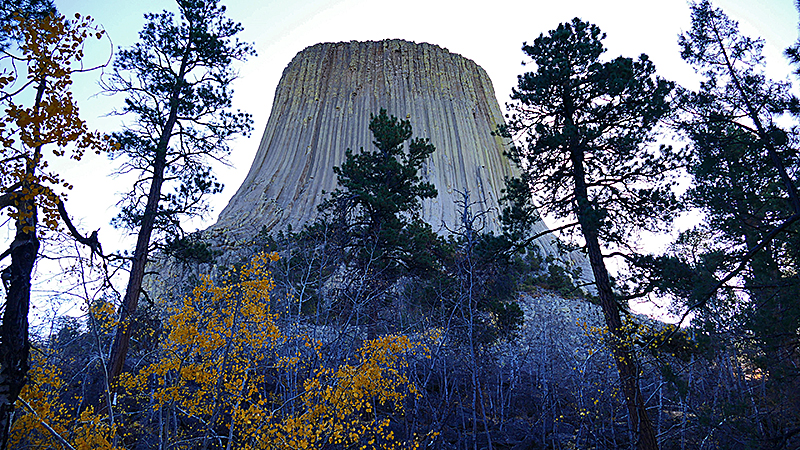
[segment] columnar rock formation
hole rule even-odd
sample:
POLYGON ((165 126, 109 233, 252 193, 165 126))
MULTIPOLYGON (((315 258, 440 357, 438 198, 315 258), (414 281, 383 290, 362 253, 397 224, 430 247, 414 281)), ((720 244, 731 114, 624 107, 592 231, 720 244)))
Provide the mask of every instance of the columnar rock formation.
MULTIPOLYGON (((216 252, 215 264, 179 261, 164 254, 157 256, 146 284, 152 295, 179 298, 187 287, 202 273, 216 274, 218 269, 248 259, 254 240, 263 228, 274 234, 290 225, 296 230, 316 217, 318 204, 338 186, 333 167, 343 164, 346 149, 371 148, 373 139, 368 127, 371 116, 384 107, 390 114, 410 120, 415 137, 428 137, 436 149, 424 168, 421 178, 436 185, 439 197, 423 202, 423 218, 443 235, 459 227, 459 192, 469 191, 474 212, 487 211, 484 231, 500 232, 499 201, 505 177, 517 173, 504 155, 506 143, 491 133, 503 120, 490 79, 482 68, 470 60, 431 44, 417 44, 400 39, 376 42, 323 43, 312 46, 299 53, 286 68, 277 88, 271 113, 257 153, 247 177, 213 226, 197 235, 216 252)), ((585 257, 579 253, 560 255, 549 233, 536 242, 545 254, 582 268, 584 281, 591 280, 591 270, 585 257)), ((533 232, 540 233, 548 228, 540 221, 533 232)))
POLYGON ((271 114, 257 154, 247 177, 222 213, 213 229, 230 238, 240 240, 265 227, 274 232, 291 224, 295 230, 314 218, 325 191, 330 192, 336 188, 337 180, 332 168, 343 163, 346 149, 370 148, 372 139, 368 126, 370 115, 384 108, 392 115, 410 120, 415 137, 428 137, 437 150, 424 168, 423 178, 435 185, 439 193, 438 198, 423 202, 423 218, 441 233, 458 225, 457 191, 469 191, 476 208, 490 211, 485 230, 498 232, 499 196, 506 177, 514 172, 504 155, 505 142, 491 133, 503 120, 490 79, 482 68, 472 61, 434 45, 397 40, 316 44, 300 52, 287 67, 277 88, 271 114))
MULTIPOLYGON (((423 169, 422 178, 436 185, 439 197, 423 201, 422 217, 443 235, 459 227, 459 192, 469 192, 474 212, 487 211, 484 231, 499 232, 500 197, 505 177, 514 174, 515 170, 504 155, 507 143, 491 133, 503 120, 491 81, 485 71, 474 62, 435 45, 397 40, 327 43, 314 45, 298 53, 286 68, 277 88, 270 116, 257 153, 246 179, 220 215, 217 223, 202 234, 218 248, 233 250, 250 241, 262 228, 274 233, 291 225, 296 230, 316 217, 318 204, 338 186, 333 167, 343 164, 346 149, 372 148, 372 135, 368 128, 371 115, 384 108, 392 115, 410 120, 415 137, 429 138, 436 150, 423 169)), ((537 241, 544 253, 558 257, 552 236, 547 235, 537 241)), ((567 258, 584 267, 584 274, 590 273, 586 260, 579 254, 567 258)), ((536 233, 546 230, 544 223, 538 222, 536 233)))

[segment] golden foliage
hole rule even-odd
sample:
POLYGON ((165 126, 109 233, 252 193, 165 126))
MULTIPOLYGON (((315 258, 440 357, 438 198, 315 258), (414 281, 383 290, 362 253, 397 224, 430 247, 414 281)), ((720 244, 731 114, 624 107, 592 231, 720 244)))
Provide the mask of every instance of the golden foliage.
POLYGON ((78 108, 70 91, 73 73, 89 70, 83 66, 84 44, 91 37, 101 39, 106 32, 92 25, 92 18, 76 15, 75 20, 68 20, 63 16, 51 15, 42 19, 18 19, 18 24, 8 31, 20 37, 19 54, 4 53, 0 58, 0 99, 4 112, 0 119, 0 184, 5 192, 15 191, 14 202, 16 209, 9 214, 15 219, 24 219, 33 215, 35 206, 42 208, 42 221, 47 229, 56 229, 58 225, 58 202, 65 199, 64 191, 73 187, 57 173, 51 170, 42 152, 42 147, 48 145, 54 156, 80 161, 87 150, 100 154, 112 147, 108 137, 88 130, 85 122, 79 117, 78 108), (24 73, 20 73, 19 67, 24 67, 24 73))
MULTIPOLYGON (((365 342, 351 357, 341 361, 324 352, 325 342, 312 338, 297 325, 281 325, 281 316, 271 310, 270 293, 274 285, 268 270, 269 263, 279 258, 275 253, 257 255, 250 263, 228 275, 225 282, 218 284, 204 275, 191 295, 169 313, 167 338, 163 339, 154 361, 135 373, 123 374, 121 382, 128 394, 121 402, 130 410, 115 411, 119 415, 150 417, 150 423, 141 419, 115 430, 104 417, 87 409, 78 418, 55 395, 64 385, 56 370, 40 364, 25 393, 38 413, 63 436, 72 436, 73 446, 89 445, 87 431, 92 428, 95 448, 111 448, 114 431, 120 431, 121 442, 132 434, 149 433, 171 448, 194 448, 201 442, 209 442, 214 446, 247 449, 321 448, 332 445, 343 448, 388 448, 415 447, 414 442, 400 442, 390 429, 393 418, 403 414, 403 404, 408 395, 419 395, 407 376, 408 354, 427 355, 427 346, 400 335, 389 335, 365 342), (154 417, 175 417, 174 426, 153 427, 154 417), (294 382, 298 390, 287 389, 294 382)), ((37 428, 37 420, 27 414, 15 424, 16 436, 24 435, 37 428)), ((48 440, 46 433, 36 432, 37 439, 48 440)))
POLYGON ((35 414, 22 414, 14 423, 11 431, 10 448, 59 448, 63 447, 52 433, 56 433, 76 450, 111 450, 116 448, 111 444, 116 430, 105 421, 103 415, 97 414, 91 405, 86 406, 84 399, 79 397, 68 398, 69 389, 61 371, 51 359, 38 353, 34 353, 32 368, 29 374, 29 380, 22 391, 20 397, 28 401, 35 414))

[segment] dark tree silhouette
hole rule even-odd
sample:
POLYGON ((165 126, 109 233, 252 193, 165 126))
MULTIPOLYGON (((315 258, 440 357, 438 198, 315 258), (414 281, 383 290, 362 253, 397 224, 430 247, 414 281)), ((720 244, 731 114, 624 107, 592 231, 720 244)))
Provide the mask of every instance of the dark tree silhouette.
POLYGON ((120 320, 109 363, 109 375, 113 380, 122 372, 130 337, 130 321, 137 307, 151 243, 159 238, 181 237, 180 220, 188 216, 202 214, 205 210, 204 195, 221 191, 222 186, 212 176, 207 164, 209 159, 218 159, 229 152, 227 142, 237 135, 251 132, 251 120, 248 114, 231 111, 231 83, 237 76, 231 65, 235 60, 244 60, 254 53, 251 45, 234 38, 243 28, 225 17, 225 7, 212 0, 177 0, 180 18, 177 24, 171 12, 145 14, 147 22, 140 34, 140 41, 129 49, 120 51, 110 76, 105 82, 106 92, 127 94, 125 105, 119 113, 135 115, 135 120, 114 136, 121 146, 114 156, 124 158, 123 171, 141 173, 141 177, 121 204, 122 212, 115 221, 116 225, 138 231, 129 281, 120 311, 120 320))
MULTIPOLYGON (((654 64, 643 54, 636 60, 620 57, 604 63, 600 58, 605 50, 601 42, 605 36, 597 26, 575 18, 524 46, 523 51, 533 59, 536 69, 519 76, 518 87, 513 90, 511 108, 514 114, 502 132, 520 142, 509 154, 522 170, 522 179, 510 181, 509 191, 518 191, 525 186, 529 188, 541 210, 572 225, 572 233, 579 233, 588 256, 606 323, 611 333, 610 346, 614 355, 629 413, 631 429, 638 438, 638 449, 658 449, 656 436, 645 408, 645 401, 639 387, 639 370, 625 324, 620 316, 621 300, 612 288, 602 249, 604 245, 630 251, 628 238, 638 229, 657 228, 668 219, 677 206, 667 174, 677 163, 678 158, 669 147, 652 148, 653 128, 671 109, 667 99, 674 84, 655 76, 654 64)), ((525 208, 517 208, 515 215, 524 214, 525 208)))

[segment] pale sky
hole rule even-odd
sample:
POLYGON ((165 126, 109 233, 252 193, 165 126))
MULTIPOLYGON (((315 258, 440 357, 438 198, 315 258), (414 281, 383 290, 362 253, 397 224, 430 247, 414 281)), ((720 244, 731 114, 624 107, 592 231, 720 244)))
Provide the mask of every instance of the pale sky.
MULTIPOLYGON (((232 144, 231 166, 214 168, 227 189, 212 198, 213 213, 205 220, 192 222, 186 231, 210 226, 247 174, 267 122, 276 86, 284 69, 296 53, 315 43, 361 40, 403 39, 434 44, 471 59, 484 68, 491 77, 501 109, 507 100, 518 75, 524 72, 521 45, 577 16, 596 24, 607 34, 605 57, 649 55, 660 75, 688 87, 696 87, 697 77, 679 57, 677 37, 690 23, 688 2, 684 0, 612 0, 604 1, 565 0, 491 1, 410 0, 391 2, 372 0, 229 0, 220 2, 228 7, 228 17, 243 24, 241 39, 255 44, 258 56, 238 66, 241 76, 235 83, 234 106, 253 114, 254 130, 251 138, 240 138, 232 144)), ((117 165, 103 157, 88 157, 79 163, 60 164, 56 167, 75 187, 69 194, 67 207, 79 228, 87 233, 98 228, 105 251, 131 250, 135 241, 111 227, 109 222, 117 212, 116 204, 120 193, 128 190, 132 180, 110 175, 117 165)), ((763 37, 770 77, 783 80, 791 71, 782 56, 782 51, 797 39, 798 14, 791 0, 718 0, 714 3, 740 23, 741 30, 747 35, 763 37)), ((175 3, 151 0, 55 0, 59 11, 69 17, 76 12, 91 16, 106 29, 116 48, 131 46, 144 22, 143 13, 175 9, 175 3)), ((75 77, 74 95, 90 128, 110 133, 118 129, 121 118, 107 115, 124 97, 97 96, 99 72, 75 77)), ((103 42, 88 49, 89 61, 102 62, 109 57, 109 42, 103 42)), ((47 281, 40 281, 40 295, 47 298, 47 281)), ((40 264, 39 280, 48 279, 47 270, 40 264)), ((10 242, 13 235, 3 233, 4 240, 10 242)))

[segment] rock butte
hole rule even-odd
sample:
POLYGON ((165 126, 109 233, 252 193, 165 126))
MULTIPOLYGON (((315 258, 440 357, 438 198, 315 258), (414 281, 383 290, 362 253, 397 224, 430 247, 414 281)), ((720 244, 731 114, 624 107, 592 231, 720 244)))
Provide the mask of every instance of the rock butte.
MULTIPOLYGON (((318 204, 338 185, 332 168, 343 164, 346 149, 372 148, 372 135, 368 128, 370 115, 384 108, 392 115, 410 120, 415 137, 429 138, 436 150, 423 169, 422 178, 436 185, 439 197, 423 202, 422 217, 443 235, 459 225, 458 191, 469 191, 474 211, 488 211, 484 230, 499 232, 499 197, 506 177, 516 172, 504 155, 506 143, 491 133, 503 120, 491 81, 485 71, 473 61, 435 45, 398 40, 327 43, 315 44, 298 53, 286 68, 277 87, 271 113, 257 153, 246 179, 220 215, 217 223, 204 233, 222 240, 228 245, 245 242, 264 227, 273 233, 291 226, 296 230, 316 217, 318 204)), ((557 254, 550 236, 538 242, 546 254, 557 254)), ((546 230, 545 225, 539 221, 537 232, 546 230)))

